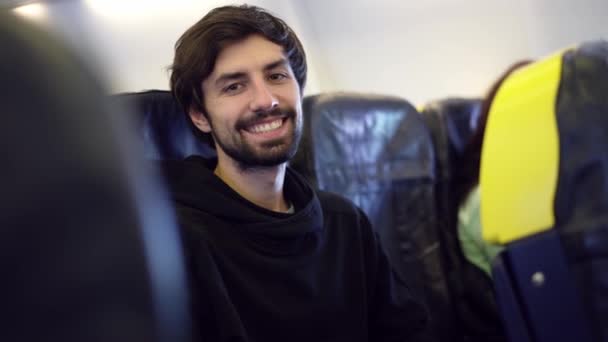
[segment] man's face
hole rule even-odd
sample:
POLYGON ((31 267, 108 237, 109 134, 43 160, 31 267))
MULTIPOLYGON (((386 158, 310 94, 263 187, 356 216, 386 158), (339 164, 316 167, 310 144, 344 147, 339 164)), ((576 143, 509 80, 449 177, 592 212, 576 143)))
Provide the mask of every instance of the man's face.
POLYGON ((282 47, 258 35, 252 35, 243 40, 226 46, 218 56, 213 72, 203 81, 204 105, 208 117, 194 110, 190 110, 190 117, 198 128, 205 132, 211 133, 214 138, 220 162, 225 157, 233 159, 243 168, 276 166, 287 161, 295 154, 301 136, 302 126, 301 92, 288 61, 284 55, 282 47))

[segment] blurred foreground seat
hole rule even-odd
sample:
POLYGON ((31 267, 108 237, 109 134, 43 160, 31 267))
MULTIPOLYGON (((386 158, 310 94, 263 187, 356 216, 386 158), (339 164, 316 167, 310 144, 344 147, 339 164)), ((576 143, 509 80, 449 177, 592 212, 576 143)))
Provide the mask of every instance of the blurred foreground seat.
POLYGON ((96 78, 63 45, 48 34, 2 11, 0 15, 0 110, 2 122, 0 126, 0 155, 3 161, 0 182, 0 267, 2 274, 0 285, 0 341, 186 341, 190 339, 187 305, 187 295, 176 227, 165 194, 154 176, 140 163, 141 153, 133 151, 133 144, 126 129, 125 115, 111 114, 116 108, 110 108, 96 78))

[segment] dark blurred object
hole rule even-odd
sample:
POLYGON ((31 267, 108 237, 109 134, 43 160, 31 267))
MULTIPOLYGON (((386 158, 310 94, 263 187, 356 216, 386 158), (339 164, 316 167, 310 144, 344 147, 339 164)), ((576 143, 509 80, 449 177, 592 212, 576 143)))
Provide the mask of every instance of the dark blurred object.
POLYGON ((462 251, 458 234, 458 211, 462 199, 458 195, 469 179, 461 179, 458 169, 462 167, 464 150, 470 143, 476 130, 482 103, 481 99, 469 98, 450 98, 432 102, 424 106, 422 115, 433 136, 437 163, 436 199, 438 210, 439 239, 441 243, 445 271, 449 286, 449 300, 446 305, 451 308, 451 312, 445 318, 446 324, 452 327, 453 341, 505 341, 506 339, 495 299, 492 280, 481 270, 467 260, 462 251))
POLYGON ((556 228, 565 238, 566 254, 582 298, 584 310, 591 319, 591 326, 595 334, 602 341, 608 341, 608 42, 600 41, 580 45, 577 49, 564 54, 563 59, 562 75, 556 112, 560 139, 560 156, 559 181, 554 206, 556 218, 556 228))
POLYGON ((176 228, 164 191, 147 168, 142 167, 141 153, 134 151, 126 129, 125 115, 109 114, 120 109, 110 107, 96 78, 58 41, 45 32, 0 10, 0 111, 2 118, 0 152, 3 162, 0 184, 0 267, 2 274, 0 285, 0 303, 0 341, 182 341, 190 339, 184 275, 176 228))

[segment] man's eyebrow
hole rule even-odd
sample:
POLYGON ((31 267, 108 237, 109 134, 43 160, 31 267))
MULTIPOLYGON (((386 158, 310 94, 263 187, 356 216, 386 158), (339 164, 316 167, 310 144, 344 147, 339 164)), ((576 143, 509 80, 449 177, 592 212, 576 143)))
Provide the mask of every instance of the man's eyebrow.
POLYGON ((216 86, 218 86, 228 81, 242 79, 246 77, 246 73, 241 71, 236 71, 238 72, 225 73, 223 74, 214 82, 216 86))
MULTIPOLYGON (((243 79, 247 77, 246 73, 242 71, 235 71, 237 72, 232 72, 221 74, 215 82, 216 87, 228 81, 234 80, 238 80, 243 79)), ((274 69, 278 67, 287 65, 288 61, 284 58, 282 58, 264 66, 264 71, 268 71, 274 69)))
POLYGON ((264 68, 265 71, 271 70, 281 66, 284 66, 288 64, 288 61, 284 58, 280 58, 282 59, 277 60, 266 65, 264 68))

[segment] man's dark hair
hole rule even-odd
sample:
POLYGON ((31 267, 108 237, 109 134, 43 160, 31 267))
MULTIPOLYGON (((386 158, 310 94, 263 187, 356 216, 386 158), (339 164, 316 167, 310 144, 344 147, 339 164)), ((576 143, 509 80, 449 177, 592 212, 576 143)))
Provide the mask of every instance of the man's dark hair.
POLYGON ((204 106, 204 95, 202 91, 202 83, 212 72, 215 66, 216 60, 223 48, 232 43, 245 39, 251 35, 258 34, 272 42, 283 47, 283 51, 289 62, 302 93, 306 82, 307 68, 305 52, 301 43, 292 29, 282 20, 274 16, 263 9, 255 6, 243 5, 239 6, 227 6, 215 8, 189 29, 179 38, 175 45, 175 54, 173 63, 171 67, 170 87, 174 96, 186 113, 187 119, 197 136, 213 145, 210 134, 205 134, 195 127, 188 116, 189 109, 193 108, 201 112, 208 118, 208 114, 204 106))

